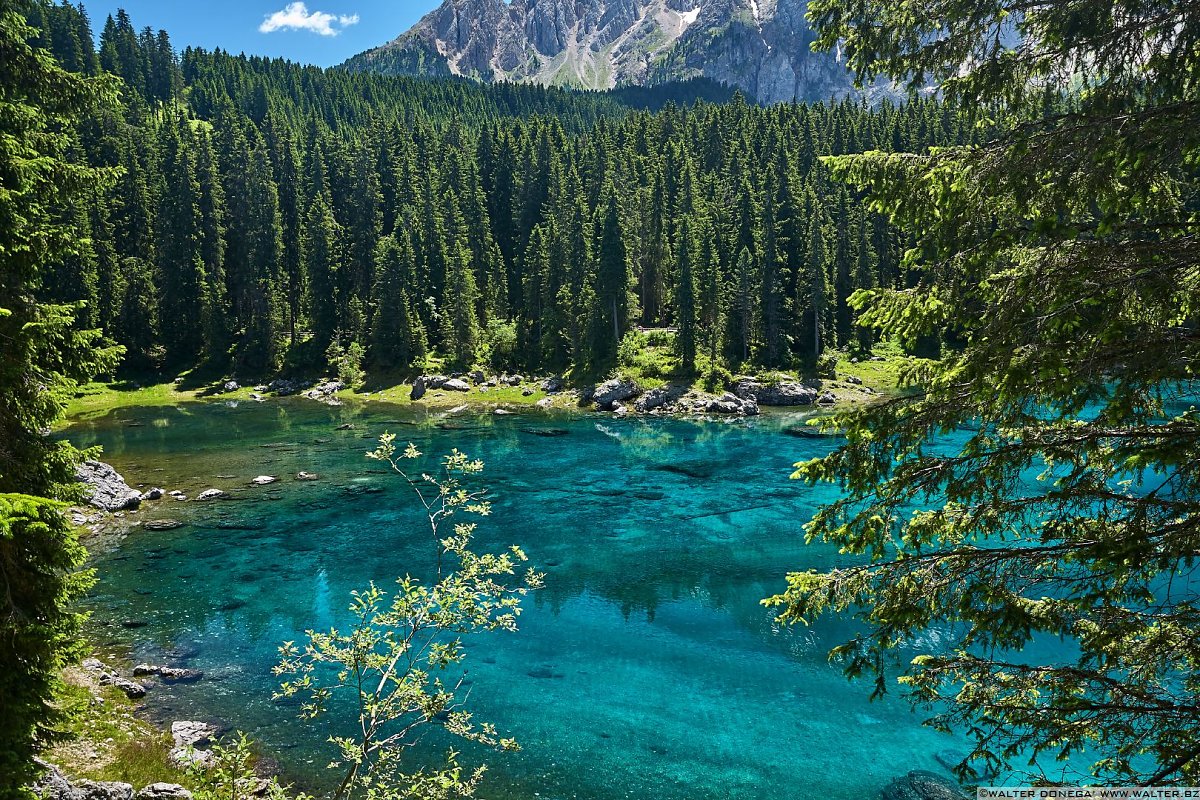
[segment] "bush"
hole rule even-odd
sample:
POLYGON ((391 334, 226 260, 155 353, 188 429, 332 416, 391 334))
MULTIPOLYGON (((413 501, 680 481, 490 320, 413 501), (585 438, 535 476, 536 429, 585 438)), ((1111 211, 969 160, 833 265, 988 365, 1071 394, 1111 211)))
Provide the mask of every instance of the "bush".
POLYGON ((484 334, 484 359, 488 365, 497 370, 502 370, 509 367, 514 366, 517 344, 516 324, 512 321, 493 319, 488 322, 484 334))
POLYGON ((334 337, 326 353, 327 364, 336 372, 338 379, 349 387, 354 388, 361 385, 365 377, 362 365, 365 355, 364 347, 356 341, 352 341, 347 345, 343 347, 341 335, 334 337))

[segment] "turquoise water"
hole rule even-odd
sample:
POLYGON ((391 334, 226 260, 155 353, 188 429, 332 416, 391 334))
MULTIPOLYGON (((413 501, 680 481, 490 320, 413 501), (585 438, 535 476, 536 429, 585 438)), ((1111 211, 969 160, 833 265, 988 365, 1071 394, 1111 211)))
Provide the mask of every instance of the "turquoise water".
MULTIPOLYGON (((261 404, 195 404, 179 408, 129 409, 73 426, 67 434, 77 445, 98 445, 129 482, 195 493, 210 486, 228 490, 235 499, 207 503, 158 501, 135 516, 180 518, 186 527, 160 533, 134 529, 118 548, 98 556, 99 583, 90 601, 97 640, 132 657, 203 669, 206 678, 197 684, 153 687, 149 713, 164 719, 205 718, 249 732, 278 757, 283 774, 317 790, 331 778, 322 769, 332 756, 324 737, 337 731, 341 715, 316 724, 297 722, 295 706, 271 701, 277 645, 310 629, 342 624, 350 590, 426 568, 430 557, 428 531, 407 486, 363 455, 386 429, 433 457, 456 447, 487 463, 483 481, 495 495, 494 513, 479 527, 477 550, 520 544, 546 576, 546 588, 527 599, 519 633, 474 638, 467 664, 471 710, 521 742, 522 752, 504 755, 464 747, 465 760, 490 764, 484 796, 496 798, 755 798, 808 796, 860 800, 912 768, 944 772, 933 754, 961 743, 931 731, 897 698, 870 704, 867 685, 848 683, 824 655, 851 632, 847 622, 831 619, 807 629, 781 629, 757 601, 780 590, 788 569, 827 568, 840 558, 829 546, 803 546, 801 525, 837 488, 805 486, 787 479, 792 463, 826 452, 835 442, 787 435, 796 418, 773 416, 734 422, 615 419, 609 416, 418 416, 383 406, 330 408, 299 399, 261 404), (249 480, 260 473, 281 476, 278 484, 252 488, 249 480), (321 474, 317 483, 290 479, 300 469, 321 474)), ((413 755, 424 758, 447 744, 434 738, 413 755)))

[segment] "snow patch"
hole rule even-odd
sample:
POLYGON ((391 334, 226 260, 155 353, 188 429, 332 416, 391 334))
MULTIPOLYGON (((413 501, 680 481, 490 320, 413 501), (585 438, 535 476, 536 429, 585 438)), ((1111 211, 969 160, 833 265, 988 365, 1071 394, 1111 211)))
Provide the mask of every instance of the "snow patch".
POLYGON ((761 19, 760 12, 757 0, 749 0, 753 16, 756 21, 758 21, 761 19))
POLYGON ((701 10, 700 7, 699 7, 687 12, 679 12, 685 27, 694 24, 698 18, 701 10))

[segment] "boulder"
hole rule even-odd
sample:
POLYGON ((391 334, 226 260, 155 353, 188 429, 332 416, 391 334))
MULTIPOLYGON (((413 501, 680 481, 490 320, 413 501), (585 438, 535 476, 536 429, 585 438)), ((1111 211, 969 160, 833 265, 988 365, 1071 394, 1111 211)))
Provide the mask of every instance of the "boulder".
POLYGON ((486 377, 482 370, 473 370, 468 376, 471 382, 477 385, 486 383, 486 377))
POLYGON ((764 384, 752 378, 738 378, 732 388, 735 395, 744 400, 748 399, 753 400, 759 405, 774 406, 807 406, 816 402, 818 394, 816 390, 799 383, 787 381, 769 385, 764 384))
POLYGON ((216 727, 207 723, 196 721, 185 720, 172 722, 170 731, 174 742, 175 747, 208 747, 215 741, 218 731, 216 727))
POLYGON ((950 780, 929 772, 917 770, 893 781, 880 792, 878 800, 967 800, 968 796, 957 784, 950 780))
POLYGON ((234 379, 229 381, 225 382, 223 388, 225 392, 230 392, 237 391, 240 387, 238 383, 234 379))
POLYGON ((87 460, 76 468, 76 479, 86 485, 85 497, 90 504, 107 512, 113 512, 129 509, 136 509, 142 501, 141 494, 127 485, 122 477, 111 465, 95 460, 87 460))
POLYGON ((552 407, 553 402, 551 398, 547 397, 536 402, 535 406, 542 409, 548 409, 552 407))
POLYGON ((200 501, 205 501, 217 499, 223 499, 228 497, 227 493, 220 489, 212 488, 203 491, 195 498, 200 501))
POLYGON ((636 410, 643 413, 651 411, 666 405, 671 399, 670 393, 664 388, 655 388, 639 398, 635 405, 636 410))
POLYGON ((563 378, 559 376, 555 376, 543 380, 541 386, 542 390, 549 394, 561 392, 565 387, 565 382, 563 378))
POLYGON ((528 397, 534 395, 534 390, 527 387, 522 390, 522 396, 528 397))
POLYGON ((506 375, 501 378, 501 382, 509 386, 519 386, 524 380, 524 376, 517 374, 515 375, 506 375))
POLYGON ((836 396, 830 391, 824 391, 819 397, 817 401, 819 405, 831 405, 836 403, 836 396))
POLYGON ((296 480, 301 481, 314 481, 319 479, 319 475, 316 473, 310 473, 305 471, 301 471, 296 474, 296 480))
POLYGON ((631 379, 622 377, 609 380, 596 387, 592 394, 592 399, 601 410, 611 410, 615 404, 629 399, 638 394, 639 389, 636 383, 631 379))
POLYGON ((73 800, 132 800, 133 788, 131 784, 120 782, 105 782, 82 780, 74 785, 70 795, 73 800))
POLYGON ((141 501, 152 501, 161 499, 165 493, 164 489, 158 487, 154 487, 141 494, 141 501))
POLYGON ((510 410, 503 408, 496 408, 493 412, 494 415, 501 415, 499 416, 507 415, 511 415, 515 413, 510 410))
POLYGON ((470 385, 461 379, 457 378, 452 378, 446 380, 441 387, 447 390, 461 392, 466 392, 470 390, 470 385))
POLYGON ((168 760, 177 767, 187 770, 193 768, 207 769, 212 767, 216 761, 212 751, 190 747, 177 747, 171 749, 168 755, 168 760))
POLYGON ((144 787, 136 793, 135 800, 192 800, 193 795, 190 791, 178 784, 159 782, 144 787))
POLYGON ((264 402, 266 398, 262 395, 256 392, 250 392, 250 399, 256 402, 264 402))
POLYGON ((251 483, 259 486, 272 484, 278 480, 276 477, 267 475, 261 475, 252 479, 251 483))
POLYGON ((848 376, 844 378, 846 382, 853 385, 859 386, 863 385, 862 379, 856 376, 848 376))
POLYGON ((110 685, 116 688, 126 695, 130 699, 139 699, 146 696, 147 690, 145 686, 137 682, 118 676, 113 675, 101 677, 99 681, 100 685, 110 685))
POLYGON ((427 385, 424 377, 417 377, 412 386, 410 392, 410 400, 416 401, 422 398, 425 394, 427 390, 427 385))

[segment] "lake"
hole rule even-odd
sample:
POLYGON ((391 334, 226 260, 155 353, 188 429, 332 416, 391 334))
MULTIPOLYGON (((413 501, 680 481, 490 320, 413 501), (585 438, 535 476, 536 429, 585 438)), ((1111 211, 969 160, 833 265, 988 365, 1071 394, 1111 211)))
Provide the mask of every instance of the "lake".
MULTIPOLYGON (((130 484, 197 492, 214 486, 231 492, 229 501, 147 503, 133 519, 174 518, 187 523, 174 531, 132 531, 119 547, 97 555, 99 582, 89 601, 96 642, 131 658, 202 669, 206 677, 196 685, 152 686, 148 712, 157 719, 210 719, 247 732, 277 758, 283 775, 318 791, 332 779, 323 768, 334 755, 324 738, 346 728, 339 713, 314 724, 296 720, 296 705, 272 701, 277 646, 312 629, 345 624, 350 591, 426 569, 431 555, 429 532, 414 496, 400 478, 364 456, 385 430, 417 445, 430 461, 455 447, 487 462, 480 482, 493 490, 494 514, 481 520, 475 549, 494 550, 519 543, 546 577, 546 587, 527 598, 519 632, 468 639, 468 709, 520 741, 522 752, 506 755, 463 746, 464 762, 490 764, 482 795, 493 798, 675 799, 802 797, 863 800, 909 769, 946 772, 933 757, 939 750, 963 750, 962 743, 924 728, 900 698, 868 703, 869 684, 847 682, 825 653, 853 632, 849 622, 830 618, 810 628, 780 628, 758 601, 782 589, 788 569, 826 569, 843 558, 829 545, 804 546, 802 526, 818 506, 836 497, 836 486, 809 487, 788 479, 793 462, 826 453, 837 440, 788 435, 799 418, 775 413, 745 420, 616 419, 610 415, 430 415, 380 404, 331 407, 296 399, 271 402, 126 409, 73 425, 65 434, 79 446, 99 445, 130 484), (261 473, 280 477, 272 486, 249 485, 261 473), (294 481, 300 470, 319 473, 318 482, 294 481)), ((432 736, 413 757, 433 757, 449 743, 432 736)))

